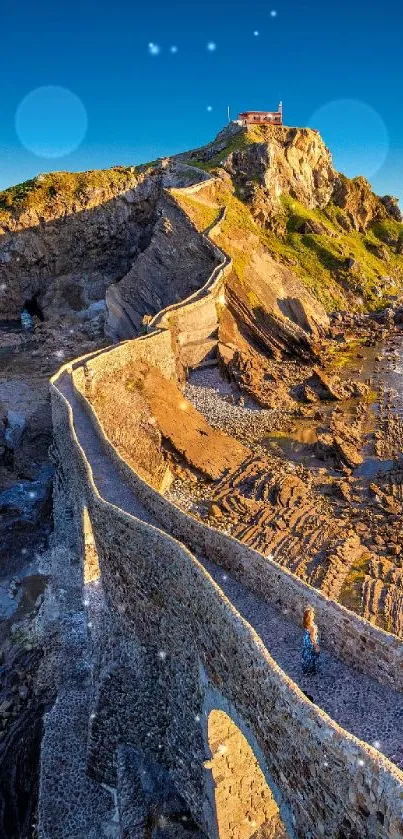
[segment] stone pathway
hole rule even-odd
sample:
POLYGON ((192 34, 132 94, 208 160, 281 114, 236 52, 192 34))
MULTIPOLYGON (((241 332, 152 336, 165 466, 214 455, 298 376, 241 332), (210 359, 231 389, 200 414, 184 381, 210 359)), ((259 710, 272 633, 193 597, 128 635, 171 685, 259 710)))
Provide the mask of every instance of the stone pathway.
MULTIPOLYGON (((222 569, 205 559, 198 558, 243 617, 252 625, 263 641, 269 653, 278 664, 318 706, 328 713, 340 726, 376 748, 403 769, 403 694, 393 690, 360 673, 323 649, 321 657, 321 674, 314 677, 302 676, 300 662, 301 628, 292 621, 291 615, 260 599, 222 569)), ((101 495, 108 501, 151 524, 160 525, 138 500, 133 490, 123 481, 121 473, 105 455, 89 418, 76 398, 68 375, 64 374, 57 384, 73 407, 76 433, 92 467, 95 482, 101 495)))
POLYGON ((146 522, 158 526, 157 522, 138 499, 133 491, 124 481, 119 469, 107 457, 97 435, 94 430, 90 419, 75 395, 70 376, 64 372, 56 384, 58 388, 68 400, 73 409, 74 415, 74 426, 80 444, 84 450, 88 461, 92 468, 94 480, 99 492, 104 499, 146 522))
POLYGON ((321 655, 321 673, 316 676, 304 676, 301 671, 301 649, 302 629, 292 621, 291 613, 282 611, 263 600, 239 583, 227 572, 203 558, 203 565, 239 612, 254 627, 273 659, 304 692, 310 695, 315 703, 343 728, 376 748, 403 769, 403 694, 392 689, 360 673, 323 649, 321 655))

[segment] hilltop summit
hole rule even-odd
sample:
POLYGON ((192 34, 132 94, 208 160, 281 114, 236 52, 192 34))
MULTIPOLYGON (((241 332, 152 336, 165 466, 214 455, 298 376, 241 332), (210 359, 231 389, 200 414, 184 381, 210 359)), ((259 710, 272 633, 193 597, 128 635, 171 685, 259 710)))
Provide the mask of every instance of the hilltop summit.
POLYGON ((311 129, 271 125, 264 126, 231 124, 204 147, 139 167, 116 167, 105 171, 82 173, 62 172, 41 176, 0 193, 0 304, 4 316, 18 317, 25 302, 35 297, 45 316, 76 315, 106 297, 109 303, 109 333, 115 337, 129 337, 139 331, 143 319, 202 285, 211 261, 193 227, 202 232, 220 211, 227 207, 228 248, 235 251, 234 270, 242 275, 247 262, 256 264, 259 253, 292 275, 296 298, 306 295, 304 288, 329 311, 339 308, 373 308, 399 289, 403 274, 403 228, 396 198, 376 196, 365 178, 348 179, 334 169, 331 156, 319 133, 311 129), (176 196, 182 216, 169 198, 170 191, 205 179, 204 192, 192 201, 176 196), (237 242, 242 242, 242 257, 237 255, 237 242))
POLYGON ((231 175, 243 197, 251 203, 263 192, 268 205, 275 209, 281 206, 281 196, 289 195, 311 209, 322 209, 332 202, 348 212, 352 228, 363 231, 372 220, 389 216, 400 222, 402 218, 396 199, 389 196, 380 198, 374 194, 368 181, 361 176, 351 180, 342 175, 334 168, 331 154, 318 131, 313 129, 271 125, 242 125, 233 122, 219 133, 213 142, 184 156, 184 158, 211 171, 220 167, 231 175))

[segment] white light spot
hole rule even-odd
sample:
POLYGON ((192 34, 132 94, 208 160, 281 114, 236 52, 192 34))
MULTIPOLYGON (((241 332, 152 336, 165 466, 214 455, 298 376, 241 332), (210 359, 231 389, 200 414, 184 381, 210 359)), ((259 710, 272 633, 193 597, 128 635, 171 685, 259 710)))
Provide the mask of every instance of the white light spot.
POLYGON ((1 292, 5 292, 7 290, 7 286, 6 283, 2 283, 0 286, 0 290, 1 292))
POLYGON ((270 15, 272 18, 276 18, 278 15, 278 14, 277 10, 274 10, 274 9, 270 11, 270 15))
POLYGON ((92 622, 88 622, 87 626, 89 627, 87 628, 92 628, 93 625, 92 622))
POLYGON ((324 767, 327 768, 329 766, 328 761, 324 761, 323 764, 324 767))
POLYGON ((220 744, 217 750, 217 752, 218 754, 223 755, 227 753, 228 751, 228 747, 223 744, 220 744))
POLYGON ((159 751, 160 750, 163 748, 162 744, 159 744, 158 747, 159 751))
POLYGON ((213 52, 216 50, 217 46, 215 42, 211 41, 207 43, 207 49, 208 51, 213 52))
POLYGON ((24 547, 21 551, 21 554, 25 556, 28 552, 29 551, 25 548, 24 547))
POLYGON ((83 602, 85 606, 88 606, 90 602, 88 599, 85 599, 83 602))
POLYGON ((161 50, 160 46, 151 42, 148 45, 149 54, 153 56, 156 56, 160 54, 161 50))
POLYGON ((223 574, 222 576, 222 580, 225 581, 228 579, 226 574, 223 574))
POLYGON ((364 767, 364 760, 360 758, 360 759, 357 760, 358 765, 362 767, 363 765, 364 767))
POLYGON ((170 48, 170 52, 173 54, 176 54, 178 51, 178 47, 176 45, 172 45, 170 48))
POLYGON ((210 105, 207 106, 207 111, 210 112, 213 110, 212 106, 210 105))
POLYGON ((378 751, 381 747, 381 742, 378 740, 374 740, 373 743, 374 748, 378 749, 378 751))
POLYGON ((253 34, 256 38, 257 37, 259 36, 259 32, 258 30, 254 30, 253 34))
POLYGON ((54 356, 59 359, 63 359, 65 355, 64 351, 60 349, 54 352, 54 356))
POLYGON ((29 491, 28 493, 28 497, 32 500, 37 498, 37 493, 34 491, 29 491))
POLYGON ((96 713, 94 712, 93 711, 90 715, 90 719, 93 720, 96 718, 96 713))
POLYGON ((162 650, 161 649, 158 653, 159 658, 164 662, 167 656, 167 655, 166 651, 162 650))
POLYGON ((198 723, 200 722, 201 718, 199 714, 196 714, 194 720, 198 723))

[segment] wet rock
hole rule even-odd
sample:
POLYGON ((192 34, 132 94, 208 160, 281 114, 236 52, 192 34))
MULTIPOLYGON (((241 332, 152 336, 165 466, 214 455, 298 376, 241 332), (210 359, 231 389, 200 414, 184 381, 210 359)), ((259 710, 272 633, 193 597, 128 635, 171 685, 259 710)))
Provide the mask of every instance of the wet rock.
POLYGON ((304 385, 304 391, 307 386, 309 388, 309 392, 313 391, 319 400, 340 400, 343 396, 340 379, 326 375, 319 367, 315 367, 311 376, 304 385))
POLYGON ((17 448, 21 440, 26 424, 26 419, 19 411, 8 410, 6 417, 5 442, 8 448, 14 450, 17 448))
POLYGON ((49 520, 51 505, 52 477, 53 473, 52 467, 45 467, 40 473, 37 481, 21 481, 0 493, 0 556, 3 572, 15 573, 21 562, 21 551, 27 551, 30 545, 45 543, 49 530, 49 520))

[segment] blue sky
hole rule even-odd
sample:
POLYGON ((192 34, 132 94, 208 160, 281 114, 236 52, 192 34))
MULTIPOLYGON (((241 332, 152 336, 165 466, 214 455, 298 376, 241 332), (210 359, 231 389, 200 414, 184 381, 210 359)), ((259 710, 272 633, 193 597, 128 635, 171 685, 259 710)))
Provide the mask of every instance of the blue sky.
POLYGON ((83 169, 141 162, 206 143, 225 123, 228 103, 234 117, 240 110, 274 108, 282 98, 286 124, 318 126, 334 154, 336 166, 350 175, 369 175, 376 191, 403 196, 403 111, 401 102, 403 9, 400 0, 385 0, 381 5, 370 0, 327 0, 277 0, 241 2, 221 0, 126 3, 118 0, 109 5, 100 0, 40 0, 36 3, 25 1, 3 4, 0 13, 2 48, 0 52, 1 121, 0 126, 0 188, 55 169, 83 169), (58 104, 47 91, 30 96, 31 92, 50 85, 68 89, 75 98, 58 104), (54 153, 64 152, 85 133, 77 149, 57 158, 54 153))

